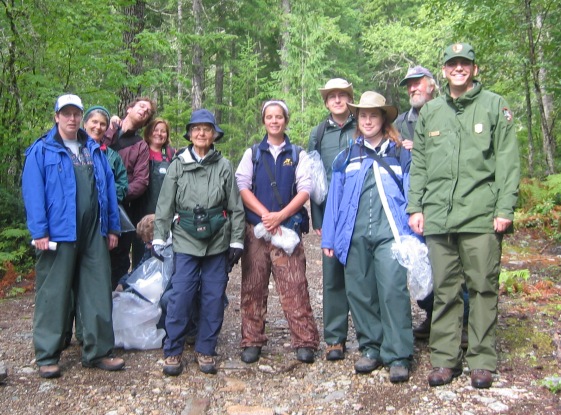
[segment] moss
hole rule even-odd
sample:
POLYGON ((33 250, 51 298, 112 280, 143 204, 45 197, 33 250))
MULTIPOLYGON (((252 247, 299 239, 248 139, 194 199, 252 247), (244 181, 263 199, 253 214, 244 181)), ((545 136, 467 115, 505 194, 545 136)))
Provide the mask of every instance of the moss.
POLYGON ((528 326, 529 321, 513 318, 505 319, 506 327, 499 327, 497 335, 501 337, 512 358, 521 357, 525 357, 529 355, 534 355, 539 358, 543 356, 550 356, 554 353, 555 349, 551 336, 547 333, 539 331, 533 327, 528 326))

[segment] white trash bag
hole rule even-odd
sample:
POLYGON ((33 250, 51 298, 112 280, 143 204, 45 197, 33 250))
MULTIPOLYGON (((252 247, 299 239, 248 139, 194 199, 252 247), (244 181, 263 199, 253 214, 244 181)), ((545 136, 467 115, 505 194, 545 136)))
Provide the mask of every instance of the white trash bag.
POLYGON ((321 205, 327 196, 328 192, 328 185, 326 172, 319 152, 314 150, 308 153, 308 157, 307 161, 304 165, 312 180, 312 187, 310 195, 311 200, 316 204, 321 205))
POLYGON ((113 292, 113 326, 115 338, 115 347, 121 347, 125 349, 135 349, 144 350, 162 348, 162 341, 166 334, 164 329, 158 329, 156 327, 161 315, 161 310, 157 303, 155 304, 144 300, 135 294, 130 292, 113 292))
POLYGON ((267 241, 271 241, 273 245, 284 250, 289 256, 293 253, 296 247, 300 241, 298 234, 293 230, 280 225, 281 235, 277 232, 275 235, 271 235, 271 233, 266 230, 263 223, 258 223, 254 228, 254 234, 256 238, 262 238, 267 241))
POLYGON ((393 257, 404 267, 407 269, 407 275, 409 291, 412 298, 416 300, 421 300, 425 298, 432 292, 433 288, 432 274, 431 267, 428 256, 428 250, 427 246, 414 236, 409 235, 401 236, 401 244, 393 243, 391 248, 393 257))
POLYGON ((127 279, 127 283, 132 290, 141 296, 154 304, 158 303, 171 277, 173 266, 173 251, 170 244, 163 252, 164 261, 154 257, 148 259, 134 270, 127 279))

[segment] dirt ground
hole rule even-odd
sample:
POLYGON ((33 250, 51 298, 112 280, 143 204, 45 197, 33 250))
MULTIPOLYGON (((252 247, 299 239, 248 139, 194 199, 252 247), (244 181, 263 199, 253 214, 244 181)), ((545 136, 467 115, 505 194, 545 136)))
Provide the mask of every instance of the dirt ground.
MULTIPOLYGON (((176 378, 162 376, 162 350, 135 351, 118 349, 115 353, 126 360, 125 370, 113 374, 80 366, 80 349, 75 340, 63 354, 61 361, 63 377, 47 381, 38 377, 32 345, 33 296, 29 293, 16 298, 0 300, 0 357, 7 369, 7 378, 0 386, 0 407, 5 414, 123 414, 152 415, 175 414, 189 415, 202 414, 447 414, 561 414, 561 398, 541 385, 546 376, 561 375, 561 326, 560 322, 561 302, 560 250, 558 244, 540 235, 519 231, 505 240, 502 265, 509 270, 529 269, 529 280, 515 276, 508 278, 501 295, 498 338, 499 366, 493 387, 488 390, 472 389, 467 372, 445 387, 429 388, 426 379, 431 367, 427 342, 416 342, 412 376, 408 383, 396 385, 390 383, 385 368, 368 375, 355 375, 353 365, 359 355, 356 339, 351 329, 346 360, 328 363, 324 358, 323 343, 315 364, 307 365, 298 362, 289 346, 289 332, 271 280, 267 330, 269 342, 259 363, 247 365, 239 361, 240 323, 239 301, 240 283, 239 265, 234 268, 228 288, 229 304, 219 343, 219 372, 216 376, 200 374, 193 360, 191 346, 183 354, 190 362, 182 375, 176 378)), ((306 248, 311 299, 318 327, 322 328, 321 260, 318 236, 309 235, 304 238, 306 248)), ((414 324, 418 324, 425 316, 413 304, 414 324)))

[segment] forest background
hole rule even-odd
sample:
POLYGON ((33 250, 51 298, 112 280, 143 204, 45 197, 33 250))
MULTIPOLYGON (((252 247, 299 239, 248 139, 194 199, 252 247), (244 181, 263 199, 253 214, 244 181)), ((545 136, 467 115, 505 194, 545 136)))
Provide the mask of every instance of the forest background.
MULTIPOLYGON (((561 0, 405 0, 164 0, 142 1, 120 0, 0 0, 0 227, 0 262, 26 257, 27 244, 14 243, 29 239, 25 226, 20 187, 25 149, 53 125, 55 97, 67 92, 79 95, 86 106, 103 105, 123 117, 127 103, 137 96, 149 96, 158 102, 158 114, 171 122, 173 146, 180 148, 188 143, 182 138, 192 110, 203 107, 212 110, 226 135, 217 148, 236 165, 245 149, 263 136, 259 110, 261 102, 272 97, 286 100, 292 113, 288 133, 292 141, 306 146, 310 129, 328 115, 318 90, 329 78, 342 77, 353 83, 356 101, 364 90, 376 90, 403 111, 409 108, 406 89, 398 85, 409 67, 419 64, 430 69, 440 85, 444 84, 441 73, 442 50, 452 42, 469 42, 474 46, 482 83, 488 89, 506 97, 514 113, 523 166, 523 175, 537 183, 554 175, 561 165, 556 138, 561 128, 556 122, 561 100, 561 68, 559 56, 561 41, 561 0)), ((550 203, 559 204, 558 195, 550 203)))

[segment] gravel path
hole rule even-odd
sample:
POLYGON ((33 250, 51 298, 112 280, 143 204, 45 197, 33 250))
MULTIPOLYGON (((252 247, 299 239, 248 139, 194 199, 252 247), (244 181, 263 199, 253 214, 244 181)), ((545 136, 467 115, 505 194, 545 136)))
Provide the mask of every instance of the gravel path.
MULTIPOLYGON (((321 350, 315 363, 308 365, 298 362, 289 346, 289 332, 274 288, 271 282, 267 330, 270 340, 259 363, 247 365, 239 361, 240 322, 239 301, 240 281, 239 266, 235 266, 227 292, 230 300, 219 344, 219 373, 214 376, 200 373, 193 359, 193 349, 188 347, 184 355, 190 362, 182 375, 176 378, 164 377, 162 371, 162 350, 136 351, 116 350, 126 361, 125 371, 110 373, 81 367, 79 346, 74 342, 63 354, 61 361, 63 377, 47 381, 38 377, 32 347, 32 327, 33 297, 29 295, 15 299, 0 301, 0 358, 7 370, 7 379, 0 384, 0 407, 5 414, 96 414, 113 415, 122 414, 153 415, 176 414, 186 415, 205 414, 436 414, 542 414, 561 413, 559 398, 537 384, 536 377, 529 368, 501 364, 493 387, 488 390, 475 390, 470 385, 469 375, 463 374, 450 385, 431 389, 425 380, 430 369, 428 348, 425 342, 416 343, 413 370, 410 382, 398 385, 390 384, 385 368, 360 377, 354 373, 353 365, 358 356, 357 344, 352 331, 346 360, 327 363, 321 350)), ((309 235, 305 238, 312 305, 320 332, 322 327, 321 262, 318 237, 309 235)), ((413 310, 416 323, 423 317, 414 305, 413 310)))

